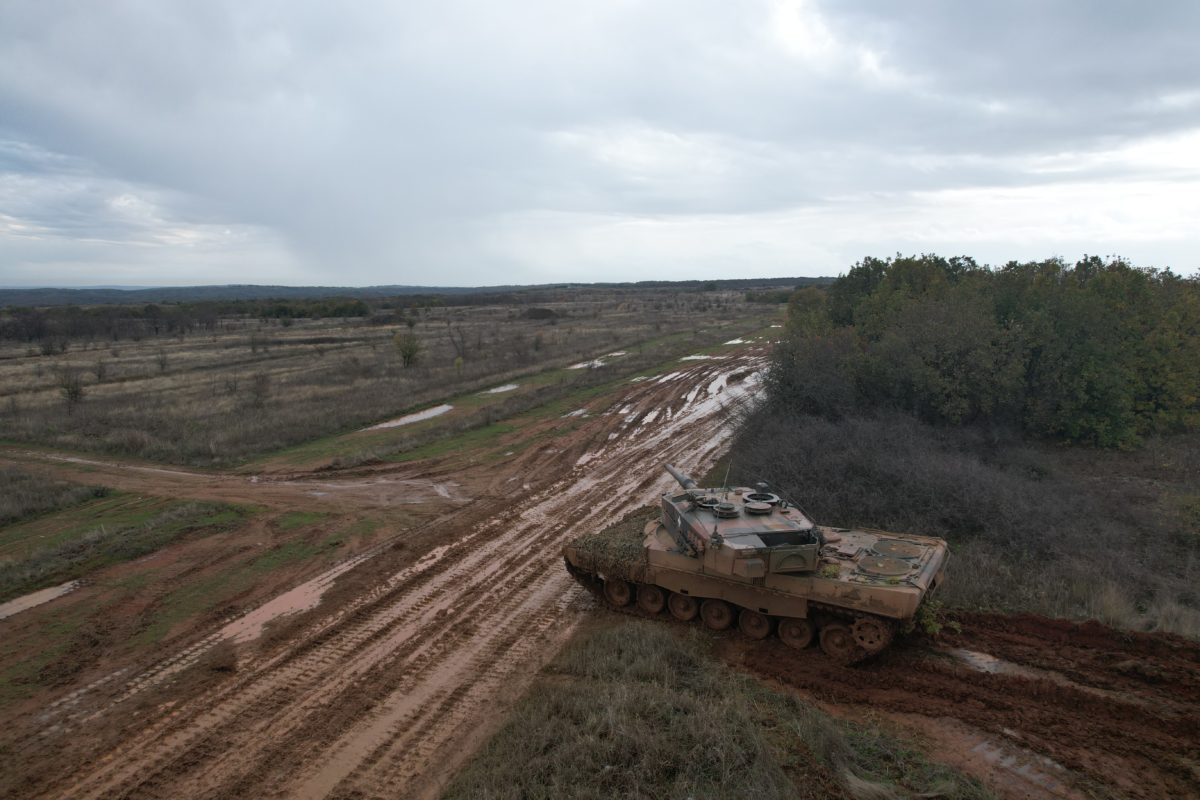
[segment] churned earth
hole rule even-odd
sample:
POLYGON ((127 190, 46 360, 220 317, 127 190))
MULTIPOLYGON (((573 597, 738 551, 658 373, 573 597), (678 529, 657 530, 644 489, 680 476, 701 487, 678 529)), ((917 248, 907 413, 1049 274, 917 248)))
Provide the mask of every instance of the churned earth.
MULTIPOLYGON (((0 634, 33 643, 51 613, 96 602, 105 588, 141 579, 183 582, 237 568, 231 556, 286 533, 278 515, 299 515, 300 524, 351 531, 369 517, 373 534, 356 538, 327 563, 267 573, 218 614, 164 637, 159 647, 96 657, 65 682, 4 708, 0 794, 13 797, 432 797, 499 724, 534 676, 596 604, 563 570, 560 545, 581 530, 596 529, 651 501, 672 484, 662 463, 704 474, 723 453, 732 432, 730 411, 757 393, 766 349, 750 341, 713 358, 682 360, 662 372, 622 381, 568 408, 526 413, 487 437, 476 436, 423 460, 304 472, 199 472, 17 449, 4 450, 2 459, 54 476, 146 494, 241 504, 264 510, 243 527, 209 540, 181 542, 143 559, 110 568, 69 593, 0 621, 0 634)), ((1192 642, 1032 617, 961 616, 962 632, 899 647, 858 668, 834 667, 816 649, 797 654, 778 643, 720 637, 719 652, 733 664, 847 715, 874 715, 914 733, 932 755, 978 776, 1004 797, 1183 796, 1199 794, 1200 649, 1192 642)))

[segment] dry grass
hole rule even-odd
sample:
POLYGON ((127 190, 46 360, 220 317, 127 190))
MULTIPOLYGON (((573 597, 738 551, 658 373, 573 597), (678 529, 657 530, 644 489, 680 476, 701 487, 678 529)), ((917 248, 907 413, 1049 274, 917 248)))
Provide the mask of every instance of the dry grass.
POLYGON ((778 309, 746 303, 740 294, 612 290, 565 294, 557 303, 546 303, 558 316, 531 320, 520 305, 417 309, 408 312, 422 349, 418 364, 407 367, 393 337, 411 328, 393 319, 309 320, 284 325, 278 320, 224 319, 213 331, 137 341, 72 341, 64 352, 45 353, 32 346, 7 344, 0 347, 0 438, 183 463, 223 465, 331 434, 360 428, 455 393, 476 391, 517 377, 561 367, 658 338, 747 321, 761 323, 778 309), (63 385, 66 377, 79 379, 83 396, 71 401, 63 385))
POLYGON ((1189 505, 1200 495, 1200 436, 1153 440, 1136 452, 1099 451, 1089 448, 1031 444, 1014 435, 980 429, 933 427, 899 414, 829 420, 763 411, 749 421, 734 449, 733 472, 742 483, 764 480, 800 503, 820 522, 940 535, 950 540, 954 554, 942 599, 960 607, 1034 612, 1058 617, 1099 619, 1109 624, 1141 630, 1164 630, 1200 638, 1200 541, 1189 505))
POLYGON ((83 486, 62 481, 50 480, 43 476, 29 473, 13 467, 0 467, 0 525, 8 525, 29 517, 70 507, 96 497, 103 497, 107 491, 102 487, 83 486))
POLYGON ((708 654, 708 638, 694 630, 682 631, 663 625, 638 620, 576 636, 522 700, 506 724, 456 778, 443 797, 482 800, 553 798, 850 798, 908 797, 934 789, 937 797, 988 798, 984 789, 950 770, 932 765, 917 753, 881 731, 837 721, 790 696, 776 693, 725 667, 708 654))

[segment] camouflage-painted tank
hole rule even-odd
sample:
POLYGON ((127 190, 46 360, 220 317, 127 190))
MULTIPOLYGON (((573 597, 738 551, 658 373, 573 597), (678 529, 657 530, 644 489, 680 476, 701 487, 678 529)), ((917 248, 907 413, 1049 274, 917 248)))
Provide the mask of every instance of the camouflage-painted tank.
POLYGON ((801 510, 759 484, 758 488, 706 489, 667 464, 683 491, 663 494, 660 512, 634 514, 603 532, 581 536, 563 549, 568 572, 617 607, 635 605, 650 616, 666 611, 683 622, 699 617, 709 628, 722 631, 736 624, 746 636, 759 640, 775 633, 788 646, 801 650, 817 640, 827 655, 842 663, 852 663, 884 650, 944 576, 949 554, 945 540, 926 536, 816 526, 801 510))

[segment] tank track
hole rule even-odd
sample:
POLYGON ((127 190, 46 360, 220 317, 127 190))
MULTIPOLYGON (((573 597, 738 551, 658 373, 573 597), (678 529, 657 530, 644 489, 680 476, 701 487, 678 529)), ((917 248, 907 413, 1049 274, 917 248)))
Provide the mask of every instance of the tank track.
MULTIPOLYGON (((815 620, 820 628, 835 624, 843 625, 854 635, 855 626, 861 626, 860 620, 877 624, 886 631, 885 641, 869 650, 859 643, 858 651, 848 658, 837 658, 831 654, 827 654, 844 664, 856 664, 887 649, 898 628, 897 622, 867 613, 821 603, 809 602, 811 613, 809 618, 815 620)), ((665 621, 684 626, 702 624, 699 617, 689 622, 678 620, 665 610, 653 614, 642 609, 635 600, 623 606, 614 605, 605 595, 603 578, 575 568, 568 560, 564 559, 568 573, 580 584, 598 598, 605 608, 628 616, 659 621, 665 621)), ((627 581, 635 591, 638 584, 632 581, 627 581)), ((741 608, 731 603, 734 609, 741 608)))

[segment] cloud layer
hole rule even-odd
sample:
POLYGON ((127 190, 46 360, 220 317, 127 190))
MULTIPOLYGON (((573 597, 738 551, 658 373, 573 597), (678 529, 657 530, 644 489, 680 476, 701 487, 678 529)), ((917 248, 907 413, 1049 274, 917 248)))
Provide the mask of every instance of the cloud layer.
POLYGON ((1200 6, 1182 0, 1139 7, 1125 3, 791 2, 434 3, 124 2, 72 5, 12 0, 0 12, 0 284, 377 283, 458 284, 837 273, 864 255, 914 251, 967 252, 987 261, 1110 252, 1188 272, 1196 269, 1200 202, 1200 6))

